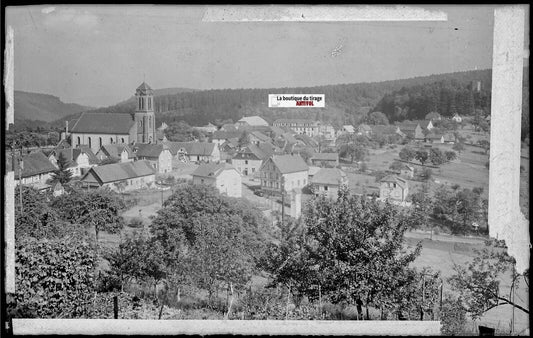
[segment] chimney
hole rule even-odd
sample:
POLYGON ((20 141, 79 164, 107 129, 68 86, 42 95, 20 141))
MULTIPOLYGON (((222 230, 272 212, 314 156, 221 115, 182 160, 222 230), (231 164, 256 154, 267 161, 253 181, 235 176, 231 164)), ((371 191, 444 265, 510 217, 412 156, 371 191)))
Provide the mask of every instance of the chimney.
POLYGON ((65 136, 68 137, 68 121, 69 120, 65 121, 65 136))

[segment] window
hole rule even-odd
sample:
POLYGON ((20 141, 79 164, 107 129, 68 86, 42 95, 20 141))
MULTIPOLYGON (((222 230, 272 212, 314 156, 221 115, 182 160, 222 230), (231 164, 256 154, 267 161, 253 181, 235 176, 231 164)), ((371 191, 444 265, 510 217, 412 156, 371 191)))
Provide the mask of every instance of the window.
POLYGON ((245 165, 247 165, 248 164, 248 160, 245 160, 245 165))
POLYGON ((92 146, 91 137, 88 137, 88 144, 91 149, 92 146))
POLYGON ((327 191, 328 191, 328 186, 324 186, 324 190, 327 191))
POLYGON ((99 148, 103 147, 102 146, 102 139, 103 138, 99 137, 99 148))
POLYGON ((396 183, 393 183, 393 187, 396 188, 396 183))
POLYGON ((124 138, 121 138, 121 143, 125 143, 125 142, 124 138))
POLYGON ((113 138, 111 137, 110 139, 110 143, 113 144, 113 138))
POLYGON ((77 138, 77 144, 80 145, 81 144, 81 140, 79 136, 77 138))
POLYGON ((201 179, 201 183, 204 184, 204 179, 201 179))
POLYGON ((150 115, 149 119, 149 123, 148 128, 150 128, 151 130, 152 126, 152 118, 150 115))

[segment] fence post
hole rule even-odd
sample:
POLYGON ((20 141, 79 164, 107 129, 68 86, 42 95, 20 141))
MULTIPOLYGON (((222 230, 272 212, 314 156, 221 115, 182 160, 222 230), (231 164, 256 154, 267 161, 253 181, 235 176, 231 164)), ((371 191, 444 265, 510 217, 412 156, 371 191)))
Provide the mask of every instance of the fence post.
POLYGON ((119 312, 118 305, 118 297, 116 294, 113 298, 114 308, 113 306, 114 314, 114 319, 118 319, 118 310, 119 312))

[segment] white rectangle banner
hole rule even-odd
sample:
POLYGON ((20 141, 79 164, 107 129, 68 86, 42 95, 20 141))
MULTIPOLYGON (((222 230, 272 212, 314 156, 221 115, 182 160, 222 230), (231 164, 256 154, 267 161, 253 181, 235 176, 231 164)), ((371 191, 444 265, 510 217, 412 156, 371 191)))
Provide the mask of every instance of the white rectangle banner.
POLYGON ((272 108, 289 108, 310 107, 325 108, 325 94, 269 94, 268 106, 272 108))

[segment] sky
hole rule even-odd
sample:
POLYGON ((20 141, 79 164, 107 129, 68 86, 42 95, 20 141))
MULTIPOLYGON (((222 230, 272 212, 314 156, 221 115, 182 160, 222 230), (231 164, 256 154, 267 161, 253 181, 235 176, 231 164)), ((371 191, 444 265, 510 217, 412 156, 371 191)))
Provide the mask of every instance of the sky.
MULTIPOLYGON (((425 6, 424 10, 447 13, 447 21, 281 22, 203 22, 205 11, 214 6, 101 5, 77 6, 19 6, 6 8, 6 24, 14 29, 14 45, 15 89, 55 95, 65 102, 72 102, 96 107, 109 106, 131 97, 138 85, 145 80, 153 89, 175 87, 198 89, 243 88, 271 88, 367 82, 372 82, 459 71, 492 68, 493 6, 425 6)), ((529 47, 529 32, 526 28, 526 47, 529 47)))

